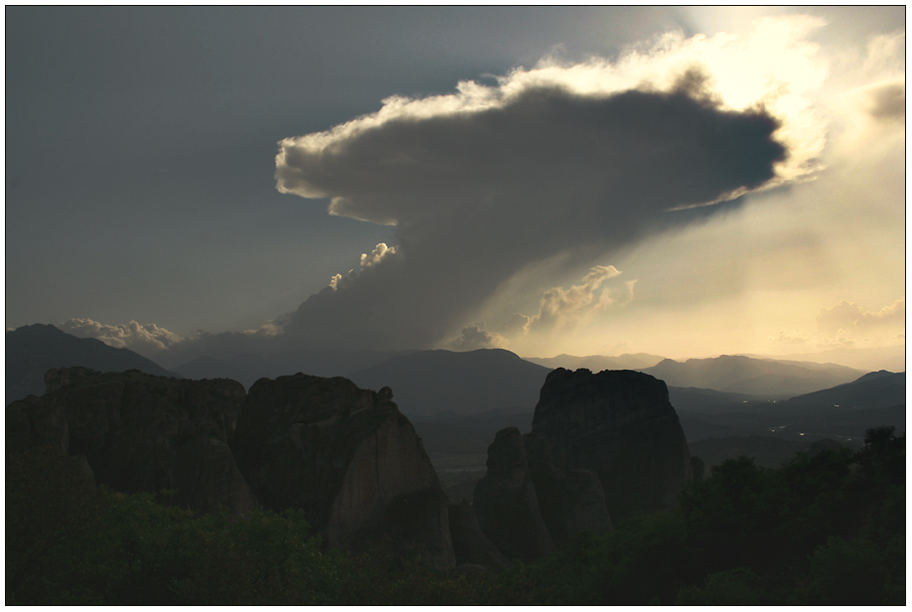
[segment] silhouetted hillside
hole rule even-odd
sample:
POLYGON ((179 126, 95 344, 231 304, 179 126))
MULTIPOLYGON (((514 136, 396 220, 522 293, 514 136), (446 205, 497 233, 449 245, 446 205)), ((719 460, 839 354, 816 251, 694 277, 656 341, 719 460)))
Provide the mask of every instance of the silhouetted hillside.
POLYGON ((524 357, 525 360, 552 369, 562 367, 571 371, 581 368, 585 368, 595 372, 606 370, 628 369, 637 370, 650 367, 655 365, 664 359, 662 356, 645 353, 627 353, 615 356, 597 355, 578 356, 563 354, 551 358, 529 357, 524 357))
POLYGON ((786 401, 773 404, 769 412, 791 428, 807 435, 837 435, 847 438, 860 439, 868 428, 883 425, 894 426, 898 432, 905 432, 905 373, 891 373, 884 370, 867 374, 849 383, 792 398, 786 401))
POLYGON ((812 411, 826 408, 831 412, 852 412, 858 410, 867 410, 890 407, 905 404, 905 372, 895 373, 882 370, 866 374, 851 382, 791 398, 779 406, 793 414, 798 411, 812 411))
POLYGON ((669 386, 669 396, 672 403, 677 409, 707 415, 715 413, 729 413, 734 408, 759 403, 769 403, 766 399, 761 396, 742 393, 726 392, 703 388, 693 387, 681 387, 669 386))
POLYGON ((206 355, 198 357, 175 367, 174 370, 186 378, 197 379, 229 378, 241 382, 245 387, 249 387, 260 375, 251 367, 249 362, 255 360, 250 358, 246 359, 247 363, 238 363, 242 360, 236 357, 230 360, 220 359, 206 355))
POLYGON ((705 439, 765 431, 765 415, 771 401, 761 397, 746 394, 732 393, 693 387, 668 387, 670 401, 677 411, 686 436, 689 442, 705 439))
POLYGON ((683 363, 667 359, 650 368, 641 370, 665 381, 669 386, 686 387, 696 387, 776 398, 784 398, 817 390, 852 381, 864 372, 835 364, 820 364, 807 362, 766 360, 748 357, 724 355, 716 358, 704 359, 689 359, 683 363))
POLYGON ((355 372, 350 376, 358 385, 368 388, 392 387, 395 394, 395 400, 405 414, 416 419, 430 416, 465 415, 495 411, 516 413, 527 410, 530 415, 538 399, 538 394, 548 372, 547 368, 524 361, 512 352, 499 349, 482 349, 468 352, 455 352, 443 350, 420 351, 395 357, 378 365, 355 372))
POLYGON ((6 404, 31 394, 40 395, 45 392, 44 377, 47 370, 60 367, 81 366, 101 371, 121 371, 136 369, 149 374, 172 377, 177 376, 150 360, 127 349, 111 347, 96 339, 78 338, 61 331, 52 325, 35 324, 21 327, 6 333, 6 404))
POLYGON ((777 465, 798 450, 804 450, 823 440, 833 439, 851 447, 859 444, 868 429, 890 425, 900 432, 905 432, 905 374, 880 371, 867 374, 852 382, 781 401, 765 400, 703 389, 686 388, 669 388, 671 400, 678 412, 686 435, 695 455, 700 456, 708 466, 743 455, 755 458, 759 464, 770 467, 777 465))
POLYGON ((808 361, 820 363, 835 363, 865 371, 875 370, 884 368, 893 371, 903 371, 905 367, 905 344, 883 347, 840 347, 812 353, 796 353, 780 355, 756 355, 748 354, 748 356, 766 359, 794 361, 808 361))
POLYGON ((208 355, 197 356, 174 367, 175 371, 188 378, 212 378, 225 377, 237 380, 248 388, 259 379, 301 373, 324 377, 341 376, 350 377, 352 373, 384 361, 402 352, 386 351, 320 350, 306 349, 288 349, 275 352, 235 352, 227 351, 215 357, 208 355))

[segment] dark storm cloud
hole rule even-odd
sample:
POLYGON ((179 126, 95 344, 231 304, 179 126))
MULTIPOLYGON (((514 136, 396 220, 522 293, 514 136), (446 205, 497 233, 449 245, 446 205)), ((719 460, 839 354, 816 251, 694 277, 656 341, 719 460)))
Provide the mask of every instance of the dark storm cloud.
POLYGON ((868 111, 874 118, 885 121, 892 121, 902 123, 905 118, 905 86, 903 82, 898 82, 880 86, 872 90, 869 94, 869 104, 868 111))
POLYGON ((611 95, 583 96, 559 87, 532 87, 486 108, 449 110, 417 112, 349 124, 326 133, 282 141, 276 171, 278 190, 310 197, 332 197, 331 213, 396 225, 398 253, 360 274, 357 281, 335 290, 328 288, 304 302, 284 329, 309 344, 384 347, 418 347, 433 344, 502 283, 528 263, 563 253, 570 263, 580 263, 584 254, 623 246, 675 221, 671 208, 713 201, 735 191, 759 187, 774 176, 773 164, 785 156, 784 148, 771 137, 778 123, 764 112, 723 112, 704 96, 696 98, 683 89, 666 93, 631 90, 611 95))

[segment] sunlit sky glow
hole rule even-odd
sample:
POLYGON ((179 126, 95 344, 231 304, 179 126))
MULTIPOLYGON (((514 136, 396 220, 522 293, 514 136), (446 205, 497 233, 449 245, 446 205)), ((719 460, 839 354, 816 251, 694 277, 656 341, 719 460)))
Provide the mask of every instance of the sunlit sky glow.
MULTIPOLYGON (((333 344, 332 328, 365 323, 363 300, 371 301, 372 283, 402 297, 402 324, 425 326, 418 348, 502 346, 523 355, 653 353, 673 357, 711 356, 723 353, 806 354, 832 349, 904 346, 905 242, 904 7, 555 9, 307 9, 81 9, 11 7, 7 9, 7 327, 52 321, 71 331, 153 353, 197 333, 248 330, 259 337, 293 335, 303 343, 333 344), (780 122, 772 137, 788 150, 769 181, 701 202, 671 202, 635 235, 622 229, 636 201, 582 168, 541 190, 541 165, 554 151, 518 150, 506 169, 532 181, 520 186, 478 177, 471 164, 451 160, 454 139, 437 128, 439 118, 480 116, 492 108, 511 114, 517 100, 547 84, 593 100, 634 89, 649 92, 674 92, 688 71, 699 76, 700 93, 725 112, 765 111, 780 122), (580 245, 557 236, 529 245, 546 208, 579 215, 580 245), (601 241, 587 219, 588 198, 605 203, 603 220, 620 219, 601 241), (282 23, 261 49, 242 61, 236 40, 282 23), (436 309, 432 293, 446 306, 439 316, 408 317, 409 308, 436 309), (70 55, 56 73, 49 62, 64 47, 70 55), (171 48, 151 31, 156 26, 171 34, 171 48), (134 59, 134 74, 119 64, 116 54, 134 59), (413 167, 421 171, 411 182, 395 173, 413 167), (383 33, 391 22, 410 34, 383 33), (162 71, 176 60, 183 63, 172 75, 162 71), (390 142, 385 158, 372 148, 390 142), (302 23, 301 38, 286 38, 302 23)), ((474 127, 458 132, 470 157, 474 127)), ((400 318, 389 316, 386 331, 395 332, 400 318)), ((654 168, 651 181, 666 181, 662 168, 654 168)))

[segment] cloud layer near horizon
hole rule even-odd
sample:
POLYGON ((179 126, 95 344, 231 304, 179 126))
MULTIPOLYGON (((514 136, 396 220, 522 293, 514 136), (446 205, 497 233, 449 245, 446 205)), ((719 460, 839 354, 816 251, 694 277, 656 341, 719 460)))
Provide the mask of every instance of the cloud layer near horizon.
POLYGON ((83 338, 95 338, 114 348, 127 348, 145 355, 167 350, 184 341, 184 337, 154 323, 142 323, 132 320, 125 324, 108 324, 99 322, 89 318, 71 318, 57 327, 65 332, 83 338))

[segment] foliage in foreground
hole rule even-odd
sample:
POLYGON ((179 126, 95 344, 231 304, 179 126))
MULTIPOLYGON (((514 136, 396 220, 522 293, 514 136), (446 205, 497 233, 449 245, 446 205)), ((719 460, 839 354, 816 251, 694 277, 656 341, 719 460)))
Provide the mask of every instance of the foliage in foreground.
POLYGON ((844 449, 799 455, 780 469, 765 469, 744 458, 718 465, 709 478, 690 486, 682 495, 680 510, 641 517, 619 525, 615 532, 582 536, 551 557, 502 572, 428 569, 421 560, 323 550, 300 512, 276 513, 260 510, 241 518, 224 515, 201 515, 160 503, 152 495, 111 493, 85 482, 77 461, 43 447, 7 458, 6 553, 6 604, 721 604, 902 604, 905 600, 905 438, 896 439, 891 429, 871 430, 864 450, 854 454, 844 449))

